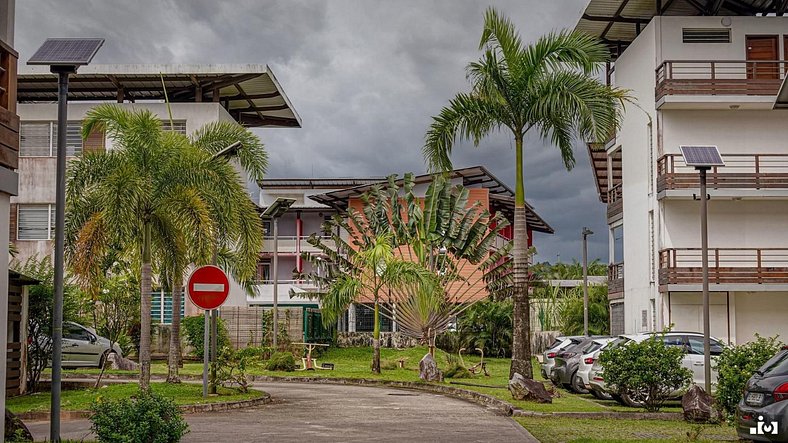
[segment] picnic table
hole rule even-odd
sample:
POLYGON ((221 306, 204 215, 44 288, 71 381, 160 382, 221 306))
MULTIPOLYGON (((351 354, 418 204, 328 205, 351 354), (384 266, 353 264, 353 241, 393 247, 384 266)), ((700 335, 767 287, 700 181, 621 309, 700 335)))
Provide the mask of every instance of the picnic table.
POLYGON ((303 367, 297 370, 305 370, 328 369, 317 366, 316 360, 311 358, 312 351, 317 347, 328 347, 328 344, 312 343, 292 343, 295 345, 300 345, 304 346, 307 351, 307 355, 306 358, 302 358, 303 367))

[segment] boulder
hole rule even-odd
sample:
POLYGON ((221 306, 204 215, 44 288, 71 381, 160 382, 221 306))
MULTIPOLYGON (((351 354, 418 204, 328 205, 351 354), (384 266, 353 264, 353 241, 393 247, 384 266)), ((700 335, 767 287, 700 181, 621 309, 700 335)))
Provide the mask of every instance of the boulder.
POLYGON ((6 408, 5 413, 5 420, 4 441, 33 441, 33 437, 31 433, 24 423, 6 408))
POLYGON ((515 373, 508 384, 510 392, 515 400, 521 400, 532 401, 540 403, 552 403, 552 397, 545 387, 543 383, 529 379, 527 379, 518 373, 515 373))
POLYGON ((683 416, 686 421, 696 423, 719 423, 722 419, 722 413, 715 407, 713 398, 700 386, 693 384, 683 396, 681 401, 683 412, 683 416))
POLYGON ((419 363, 419 376, 421 380, 426 381, 439 381, 439 382, 443 380, 443 375, 438 368, 437 363, 432 355, 428 353, 423 357, 419 363))
POLYGON ((134 371, 138 370, 138 364, 132 360, 122 357, 121 357, 114 353, 110 353, 107 357, 107 359, 110 364, 110 369, 117 370, 121 370, 134 371))

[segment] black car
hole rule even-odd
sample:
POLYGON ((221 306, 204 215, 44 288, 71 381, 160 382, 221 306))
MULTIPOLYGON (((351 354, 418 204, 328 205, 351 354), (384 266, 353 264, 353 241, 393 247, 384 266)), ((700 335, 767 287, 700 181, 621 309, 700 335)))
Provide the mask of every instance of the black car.
POLYGON ((758 441, 788 442, 788 346, 784 346, 782 350, 755 372, 748 382, 742 399, 737 406, 737 433, 741 438, 758 441))

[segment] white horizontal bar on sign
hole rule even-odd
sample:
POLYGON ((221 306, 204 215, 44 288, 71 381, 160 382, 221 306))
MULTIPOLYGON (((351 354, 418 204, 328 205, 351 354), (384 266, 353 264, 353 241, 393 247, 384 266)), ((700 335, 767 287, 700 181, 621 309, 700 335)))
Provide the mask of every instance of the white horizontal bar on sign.
POLYGON ((193 289, 194 291, 215 292, 220 292, 224 291, 225 285, 223 284, 199 283, 195 283, 193 289))

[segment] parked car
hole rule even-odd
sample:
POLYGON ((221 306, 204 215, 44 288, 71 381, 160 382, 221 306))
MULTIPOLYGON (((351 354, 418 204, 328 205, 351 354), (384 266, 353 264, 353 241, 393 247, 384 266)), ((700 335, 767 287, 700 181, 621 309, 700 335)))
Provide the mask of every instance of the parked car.
POLYGON ((610 395, 602 391, 595 391, 591 389, 589 381, 590 372, 599 355, 608 344, 616 339, 612 337, 593 339, 594 346, 589 346, 585 351, 578 359, 578 367, 572 380, 572 386, 582 387, 582 390, 577 390, 577 392, 589 392, 596 397, 603 400, 609 400, 613 399, 610 395))
MULTIPOLYGON (((663 340, 667 346, 677 346, 684 348, 685 354, 681 365, 692 372, 692 382, 701 386, 705 385, 705 372, 703 334, 695 332, 672 331, 665 334, 663 340)), ((597 358, 589 374, 589 384, 592 391, 596 391, 600 395, 606 393, 624 405, 635 407, 641 407, 643 403, 626 395, 620 396, 608 390, 604 381, 603 369, 597 358)), ((609 343, 606 349, 612 349, 619 346, 625 346, 629 341, 640 342, 662 333, 650 332, 632 335, 624 335, 609 343)), ((710 352, 713 357, 719 355, 723 349, 723 344, 718 339, 710 337, 710 352)), ((712 365, 712 392, 716 390, 717 370, 712 365)), ((680 390, 673 393, 672 397, 680 397, 684 391, 680 390)))
POLYGON ((551 379, 554 384, 579 393, 588 393, 584 385, 577 384, 575 378, 582 355, 597 349, 603 345, 596 340, 605 340, 607 337, 592 338, 590 337, 583 340, 578 344, 570 346, 563 350, 557 353, 554 359, 554 365, 551 370, 551 379))
POLYGON ((743 397, 737 406, 736 419, 737 432, 740 438, 750 440, 788 442, 788 346, 784 346, 776 355, 757 370, 747 383, 743 397))
POLYGON ((122 358, 122 351, 117 343, 111 344, 109 340, 100 336, 92 329, 73 322, 64 322, 63 327, 62 360, 62 366, 74 368, 79 367, 101 367, 109 354, 113 353, 122 358))
POLYGON ((586 337, 582 336, 558 336, 555 340, 543 353, 543 357, 541 365, 541 374, 544 379, 550 379, 551 369, 555 363, 554 359, 558 352, 570 346, 578 343, 586 337))

